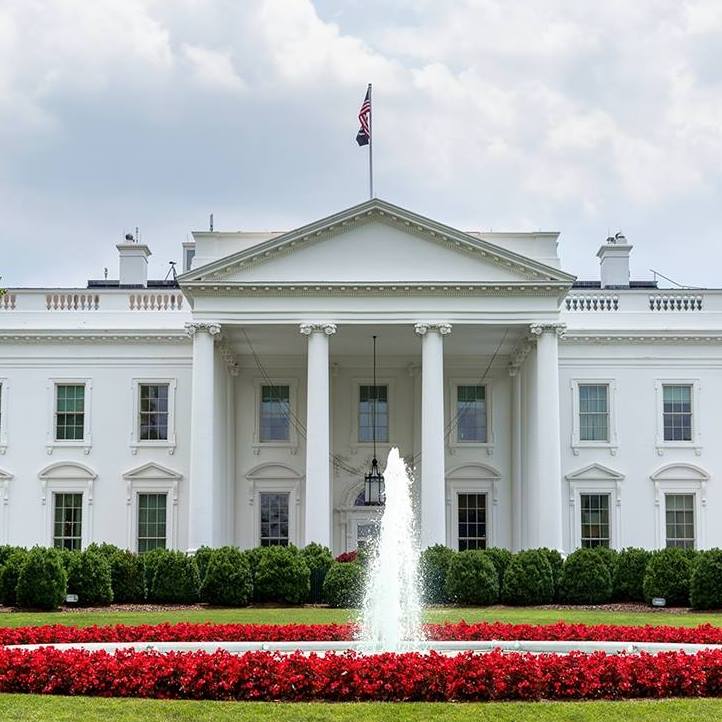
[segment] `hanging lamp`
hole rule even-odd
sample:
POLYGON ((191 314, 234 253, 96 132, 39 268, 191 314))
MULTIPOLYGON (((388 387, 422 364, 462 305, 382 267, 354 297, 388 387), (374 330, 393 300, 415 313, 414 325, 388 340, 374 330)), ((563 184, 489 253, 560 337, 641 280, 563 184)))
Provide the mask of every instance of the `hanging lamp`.
POLYGON ((372 430, 373 454, 370 471, 364 477, 365 484, 364 489, 364 504, 367 506, 378 506, 383 505, 385 500, 384 477, 380 472, 378 466, 376 444, 376 408, 378 396, 378 390, 376 382, 376 341, 377 337, 373 335, 373 365, 372 430))

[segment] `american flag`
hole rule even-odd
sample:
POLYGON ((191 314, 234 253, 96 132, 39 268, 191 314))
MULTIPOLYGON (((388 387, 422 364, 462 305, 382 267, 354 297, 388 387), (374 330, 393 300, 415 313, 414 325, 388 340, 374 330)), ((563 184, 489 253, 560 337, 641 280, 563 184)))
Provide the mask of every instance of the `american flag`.
POLYGON ((369 85, 363 102, 358 114, 358 118, 360 123, 360 128, 357 134, 356 140, 359 146, 364 146, 369 144, 371 135, 370 118, 371 120, 371 86, 369 85))

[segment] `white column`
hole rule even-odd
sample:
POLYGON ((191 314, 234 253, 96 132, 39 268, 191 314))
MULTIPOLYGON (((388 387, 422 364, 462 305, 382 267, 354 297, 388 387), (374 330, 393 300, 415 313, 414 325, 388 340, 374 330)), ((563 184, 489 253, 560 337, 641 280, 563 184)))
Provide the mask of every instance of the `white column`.
POLYGON ((330 404, 329 381, 329 337, 336 332, 336 326, 331 322, 301 323, 299 331, 308 337, 307 362, 306 464, 305 491, 305 544, 314 542, 331 548, 331 495, 330 472, 330 404))
POLYGON ((511 413, 511 509, 512 531, 512 547, 513 551, 520 551, 522 544, 522 408, 521 370, 519 365, 513 364, 509 366, 509 373, 511 377, 512 390, 511 413))
POLYGON ((537 484, 538 508, 528 510, 536 517, 530 528, 536 531, 535 539, 530 540, 533 546, 541 546, 562 551, 562 491, 561 468, 560 415, 558 337, 564 334, 566 326, 561 323, 536 323, 531 325, 531 332, 537 337, 536 382, 537 403, 536 446, 535 462, 536 476, 530 482, 537 484))
POLYGON ((217 322, 193 322, 185 325, 193 340, 190 464, 188 491, 189 516, 188 549, 193 552, 203 545, 213 545, 213 518, 215 485, 214 474, 214 451, 215 447, 214 426, 214 377, 215 371, 214 348, 214 337, 220 334, 221 327, 217 322))
POLYGON ((443 341, 443 337, 451 332, 452 326, 447 323, 416 323, 415 330, 422 338, 422 375, 421 453, 421 540, 423 548, 437 544, 446 544, 446 522, 444 406, 443 341))

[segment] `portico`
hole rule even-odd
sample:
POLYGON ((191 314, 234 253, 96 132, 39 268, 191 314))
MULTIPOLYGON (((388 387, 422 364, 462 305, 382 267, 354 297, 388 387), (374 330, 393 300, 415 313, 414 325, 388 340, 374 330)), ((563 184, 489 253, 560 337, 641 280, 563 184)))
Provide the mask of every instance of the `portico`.
POLYGON ((487 544, 561 547, 561 481, 558 375, 559 302, 573 279, 553 267, 375 200, 313 225, 221 257, 181 276, 181 286, 193 305, 193 320, 188 326, 194 344, 190 527, 192 546, 221 542, 228 543, 255 546, 259 524, 281 525, 290 543, 318 542, 341 552, 358 542, 358 527, 373 521, 373 511, 357 506, 371 452, 365 430, 364 394, 383 394, 385 432, 379 440, 380 461, 390 446, 398 446, 415 471, 421 544, 487 544), (371 389, 371 336, 379 336, 379 383, 371 389), (474 505, 473 533, 456 524, 465 514, 459 503, 474 505), (277 414, 278 438, 272 438, 258 414, 277 414), (388 259, 368 271, 367 256, 388 259), (362 272, 370 277, 351 281, 362 272))

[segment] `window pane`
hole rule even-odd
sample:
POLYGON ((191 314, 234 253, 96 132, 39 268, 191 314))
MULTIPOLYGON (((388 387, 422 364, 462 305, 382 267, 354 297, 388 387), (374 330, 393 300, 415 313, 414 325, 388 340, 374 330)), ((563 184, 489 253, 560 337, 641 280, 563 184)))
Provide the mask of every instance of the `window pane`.
POLYGON ((281 545, 286 546, 289 542, 289 493, 260 493, 260 546, 266 546, 281 545))
POLYGON ((692 441, 692 385, 663 385, 663 428, 665 441, 692 441))
POLYGON ((360 385, 359 390, 358 420, 359 432, 358 438, 359 442, 372 442, 374 438, 374 423, 375 425, 375 437, 378 442, 387 442, 389 438, 389 418, 388 387, 384 385, 360 385))
POLYGON ((58 384, 56 388, 55 437, 57 441, 70 440, 84 440, 84 422, 85 388, 84 384, 58 384))
POLYGON ((260 423, 259 438, 261 442, 286 441, 290 440, 290 387, 286 385, 280 386, 264 385, 261 389, 260 423))
POLYGON ((486 387, 482 385, 459 385, 457 389, 456 417, 457 421, 457 442, 487 443, 487 420, 486 387))
POLYGON ((609 508, 610 494, 581 494, 580 498, 581 514, 581 547, 610 547, 610 542, 609 508))
POLYGON ((169 384, 139 384, 139 439, 153 441, 168 440, 168 424, 169 408, 168 404, 169 394, 169 384))
POLYGON ((580 441, 609 441, 609 415, 608 384, 579 384, 579 409, 580 441))
POLYGON ((459 551, 470 549, 485 549, 487 540, 486 522, 487 524, 486 507, 487 494, 483 493, 459 493, 457 497, 458 509, 458 518, 457 523, 459 551))
POLYGON ((166 493, 139 493, 138 498, 138 551, 143 552, 158 548, 166 548, 166 519, 167 497, 166 493))
POLYGON ((76 493, 55 493, 53 497, 54 501, 54 513, 53 542, 55 547, 73 550, 80 550, 82 543, 82 494, 76 493))
POLYGON ((665 511, 666 547, 695 548, 694 494, 665 494, 665 511))

